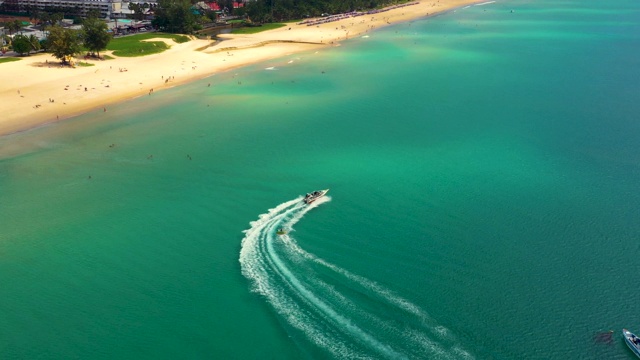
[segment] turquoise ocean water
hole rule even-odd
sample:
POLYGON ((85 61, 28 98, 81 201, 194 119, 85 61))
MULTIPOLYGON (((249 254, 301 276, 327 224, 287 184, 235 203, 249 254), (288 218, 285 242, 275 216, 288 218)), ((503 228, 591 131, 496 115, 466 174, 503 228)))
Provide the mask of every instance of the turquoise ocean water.
POLYGON ((226 73, 52 125, 0 138, 0 359, 341 359, 633 359, 619 335, 623 326, 640 333, 639 239, 640 229, 640 4, 635 0, 589 1, 536 1, 503 1, 460 9, 435 17, 382 29, 330 49, 294 55, 226 73), (300 205, 303 193, 330 187, 329 197, 308 207, 300 205), (274 233, 282 226, 290 231, 282 237, 274 233), (600 334, 615 330, 611 341, 600 334))

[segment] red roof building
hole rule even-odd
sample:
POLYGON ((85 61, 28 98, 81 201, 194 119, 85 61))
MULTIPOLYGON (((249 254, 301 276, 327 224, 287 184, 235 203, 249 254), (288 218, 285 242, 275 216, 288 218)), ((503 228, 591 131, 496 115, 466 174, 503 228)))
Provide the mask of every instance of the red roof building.
MULTIPOLYGON (((210 9, 214 11, 218 11, 222 10, 217 2, 208 2, 206 3, 205 3, 210 9)), ((233 2, 233 7, 234 9, 239 8, 244 6, 244 3, 242 2, 233 2)))

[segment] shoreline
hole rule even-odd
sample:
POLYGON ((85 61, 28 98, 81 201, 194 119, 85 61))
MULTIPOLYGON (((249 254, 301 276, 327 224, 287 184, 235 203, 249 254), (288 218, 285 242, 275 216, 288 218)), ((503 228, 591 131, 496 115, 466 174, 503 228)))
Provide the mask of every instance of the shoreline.
POLYGON ((37 128, 83 114, 108 112, 109 106, 141 96, 153 96, 154 92, 195 81, 237 68, 297 53, 339 45, 343 41, 382 27, 432 16, 462 6, 479 3, 483 0, 420 0, 414 4, 372 14, 343 18, 319 24, 291 23, 284 27, 250 35, 234 34, 219 35, 220 41, 194 39, 181 45, 167 39, 154 39, 168 42, 172 48, 158 54, 131 58, 119 57, 109 60, 82 60, 95 65, 75 68, 63 67, 49 54, 39 54, 23 57, 21 61, 0 64, 4 80, 0 84, 0 99, 2 114, 0 121, 0 137, 37 128))

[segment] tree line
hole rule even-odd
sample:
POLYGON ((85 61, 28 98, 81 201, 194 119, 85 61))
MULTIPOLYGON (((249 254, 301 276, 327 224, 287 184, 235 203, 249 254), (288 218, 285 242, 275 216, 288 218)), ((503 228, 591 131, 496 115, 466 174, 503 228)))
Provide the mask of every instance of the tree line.
POLYGON ((361 11, 384 7, 396 4, 406 3, 410 0, 254 0, 256 1, 247 2, 245 7, 237 9, 235 14, 248 16, 254 22, 260 23, 279 22, 302 19, 309 17, 318 17, 324 14, 336 14, 354 11, 361 11))
MULTIPOLYGON (((196 6, 197 0, 158 0, 157 6, 153 7, 154 17, 151 24, 157 29, 164 32, 184 34, 191 34, 198 30, 202 29, 203 25, 209 23, 216 22, 218 15, 212 10, 207 8, 203 9, 196 6)), ((232 14, 234 10, 233 5, 233 0, 218 0, 217 3, 225 14, 232 14)))
MULTIPOLYGON (((233 15, 245 17, 256 23, 280 22, 320 16, 327 14, 335 14, 353 11, 360 11, 408 2, 408 0, 256 0, 247 2, 243 8, 233 9, 233 0, 219 0, 219 5, 233 15)), ((33 12, 32 17, 41 20, 42 27, 48 25, 49 36, 45 42, 38 42, 33 35, 29 37, 22 35, 13 38, 13 46, 16 52, 23 54, 43 48, 50 51, 58 58, 65 62, 67 57, 80 52, 83 46, 92 53, 98 53, 106 47, 111 38, 105 23, 99 19, 100 14, 94 11, 90 11, 86 19, 82 20, 83 28, 79 32, 61 27, 58 23, 62 17, 61 13, 49 14, 45 12, 33 12)), ((157 6, 153 8, 155 15, 152 25, 163 32, 190 34, 201 28, 201 23, 215 21, 216 16, 213 12, 201 13, 194 11, 193 0, 158 0, 157 6)), ((146 6, 137 4, 136 13, 142 13, 146 6)), ((10 30, 17 30, 21 27, 17 23, 10 26, 10 30)))
POLYGON ((42 49, 51 52, 53 56, 67 64, 69 58, 86 50, 92 55, 99 56, 99 52, 105 49, 112 38, 106 23, 99 19, 99 14, 96 12, 89 12, 88 17, 82 21, 82 28, 78 30, 63 27, 55 22, 43 29, 48 33, 46 40, 39 41, 34 35, 27 36, 21 33, 15 35, 11 41, 11 45, 14 51, 21 55, 29 54, 32 51, 38 51, 42 49))
MULTIPOLYGON (((218 0, 221 9, 226 9, 228 14, 250 19, 252 23, 260 23, 280 22, 303 19, 309 17, 318 17, 324 14, 334 14, 373 9, 396 4, 406 3, 410 0, 256 0, 246 2, 244 7, 233 9, 233 0, 218 0)), ((154 8, 154 15, 153 26, 162 31, 176 33, 190 34, 201 28, 201 23, 215 21, 215 14, 210 11, 195 11, 193 4, 196 0, 158 0, 158 6, 154 8)))

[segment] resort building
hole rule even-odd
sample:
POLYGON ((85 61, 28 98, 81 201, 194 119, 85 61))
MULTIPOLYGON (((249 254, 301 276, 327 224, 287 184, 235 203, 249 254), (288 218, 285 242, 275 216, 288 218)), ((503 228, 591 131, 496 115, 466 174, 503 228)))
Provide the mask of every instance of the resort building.
POLYGON ((122 0, 5 0, 4 5, 7 10, 21 12, 30 12, 36 10, 41 11, 62 12, 67 16, 85 16, 90 10, 97 10, 101 16, 106 18, 110 17, 112 13, 120 10, 122 6, 122 0))
MULTIPOLYGON (((4 3, 4 8, 9 11, 16 12, 32 12, 35 10, 40 11, 59 12, 63 12, 66 17, 77 16, 85 16, 90 10, 97 10, 100 14, 102 18, 114 19, 115 18, 125 18, 134 13, 129 8, 129 4, 145 4, 147 9, 157 6, 157 0, 134 0, 130 1, 120 0, 4 0, 0 0, 0 3, 4 3)), ((207 8, 216 11, 222 10, 218 3, 209 1, 204 3, 207 8)), ((237 1, 232 3, 234 8, 242 7, 244 2, 237 1)))

